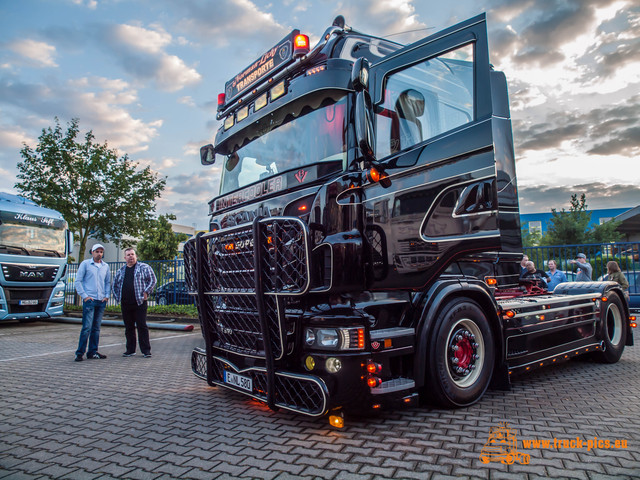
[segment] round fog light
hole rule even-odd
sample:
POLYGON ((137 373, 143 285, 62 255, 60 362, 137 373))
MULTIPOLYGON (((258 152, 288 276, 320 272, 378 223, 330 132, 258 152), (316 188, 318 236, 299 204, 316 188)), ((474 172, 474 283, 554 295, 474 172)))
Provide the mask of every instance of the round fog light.
POLYGON ((337 358, 333 357, 331 357, 326 360, 326 370, 330 373, 334 374, 338 372, 342 367, 341 361, 337 358))
POLYGON ((305 367, 308 371, 312 371, 314 369, 315 365, 315 361, 312 356, 307 356, 305 360, 305 367))

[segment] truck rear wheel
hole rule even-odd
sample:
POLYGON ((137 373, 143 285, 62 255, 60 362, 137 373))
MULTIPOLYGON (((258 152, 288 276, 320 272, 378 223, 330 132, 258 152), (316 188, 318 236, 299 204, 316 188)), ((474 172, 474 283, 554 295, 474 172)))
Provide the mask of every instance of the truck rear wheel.
POLYGON ((613 292, 609 292, 607 302, 603 302, 601 331, 602 333, 601 338, 603 342, 603 350, 595 354, 595 359, 604 363, 617 363, 623 352, 626 341, 627 327, 624 312, 625 312, 623 304, 619 296, 613 292))
POLYGON ((468 299, 458 299, 445 306, 438 317, 434 333, 430 340, 425 391, 433 402, 447 408, 468 406, 480 399, 486 390, 491 380, 495 355, 493 333, 483 311, 477 303, 468 299))

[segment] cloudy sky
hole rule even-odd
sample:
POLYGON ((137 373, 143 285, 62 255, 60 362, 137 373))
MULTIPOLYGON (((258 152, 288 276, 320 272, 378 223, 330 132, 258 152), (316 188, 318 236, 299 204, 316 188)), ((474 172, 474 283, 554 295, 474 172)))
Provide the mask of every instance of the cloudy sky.
POLYGON ((217 194, 218 166, 204 167, 199 163, 198 147, 212 141, 218 125, 215 119, 216 100, 226 81, 296 27, 310 36, 313 44, 339 13, 353 29, 408 43, 477 14, 487 11, 492 64, 506 73, 509 83, 522 213, 543 212, 568 206, 571 193, 585 192, 590 209, 640 206, 640 168, 633 162, 640 153, 640 3, 636 0, 460 0, 455 3, 429 0, 282 0, 271 2, 252 0, 1 0, 0 11, 0 191, 13 193, 22 144, 34 147, 43 128, 54 126, 57 115, 64 129, 71 118, 79 118, 82 130, 92 129, 98 140, 167 177, 167 188, 158 202, 159 213, 175 213, 179 224, 207 228, 207 202, 217 194))

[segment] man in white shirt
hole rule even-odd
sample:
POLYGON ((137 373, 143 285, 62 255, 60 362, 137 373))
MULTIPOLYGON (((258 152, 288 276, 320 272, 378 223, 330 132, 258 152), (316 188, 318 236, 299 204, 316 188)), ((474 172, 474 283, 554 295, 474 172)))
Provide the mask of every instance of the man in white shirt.
POLYGON ((111 291, 111 275, 109 267, 102 259, 104 254, 104 247, 100 244, 95 244, 91 249, 92 258, 86 260, 81 263, 76 274, 75 287, 77 292, 83 300, 83 317, 78 346, 75 355, 75 362, 82 361, 86 349, 88 359, 103 359, 107 356, 98 352, 99 337, 102 317, 111 291))

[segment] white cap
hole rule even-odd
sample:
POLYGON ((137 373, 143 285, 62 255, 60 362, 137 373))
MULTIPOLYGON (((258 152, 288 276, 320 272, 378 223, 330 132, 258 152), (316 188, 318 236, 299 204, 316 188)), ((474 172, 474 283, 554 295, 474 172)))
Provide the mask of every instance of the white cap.
POLYGON ((104 246, 98 242, 91 247, 91 253, 93 253, 96 249, 101 248, 104 250, 104 246))

